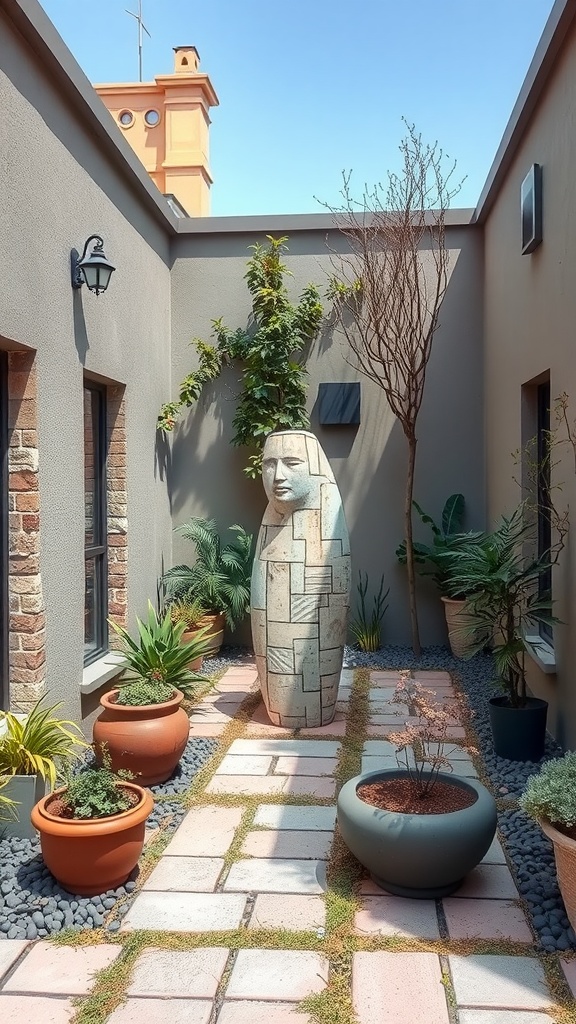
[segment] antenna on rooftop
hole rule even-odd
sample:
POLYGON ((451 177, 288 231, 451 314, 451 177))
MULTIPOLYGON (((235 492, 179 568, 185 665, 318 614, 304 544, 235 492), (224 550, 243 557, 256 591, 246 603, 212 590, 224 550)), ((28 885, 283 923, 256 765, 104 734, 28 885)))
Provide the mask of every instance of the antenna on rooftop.
POLYGON ((142 0, 138 0, 138 11, 135 13, 127 9, 125 9, 128 14, 136 19, 138 24, 138 43, 139 65, 139 81, 142 82, 142 61, 143 39, 143 30, 151 39, 151 34, 143 23, 142 12, 142 0))

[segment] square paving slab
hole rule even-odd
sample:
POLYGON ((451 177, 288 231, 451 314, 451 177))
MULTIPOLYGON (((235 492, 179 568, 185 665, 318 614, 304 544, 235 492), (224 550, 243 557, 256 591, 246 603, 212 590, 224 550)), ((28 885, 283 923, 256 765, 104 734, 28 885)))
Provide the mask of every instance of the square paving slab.
POLYGON ((227 754, 222 760, 215 773, 216 776, 221 775, 247 775, 266 776, 271 767, 272 761, 272 755, 233 755, 227 754))
POLYGON ((322 991, 328 980, 328 960, 316 952, 285 950, 262 950, 239 950, 226 992, 227 999, 236 999, 288 1001, 298 1002, 308 995, 322 991))
POLYGON ((213 999, 227 962, 229 950, 223 947, 215 947, 190 950, 166 950, 155 948, 145 950, 136 960, 127 992, 127 996, 144 997, 163 997, 200 998, 213 999))
POLYGON ((439 958, 433 953, 379 952, 359 952, 353 956, 352 989, 353 1002, 359 1024, 450 1024, 439 958))
POLYGON ((252 1001, 226 1000, 223 1005, 217 1020, 217 1024, 309 1024, 310 1018, 308 1013, 299 1011, 290 1003, 252 1001))
POLYGON ((211 1000, 159 998, 129 998, 125 1004, 117 1008, 107 1020, 107 1024, 209 1024, 213 1004, 211 1000))
POLYGON ((459 1011, 459 1024, 553 1024, 553 1020, 549 1015, 535 1011, 529 1011, 485 1009, 461 1009, 459 1011))
POLYGON ((241 851, 245 856, 275 858, 324 859, 328 858, 332 841, 332 833, 317 831, 258 830, 248 833, 244 842, 241 851))
POLYGON ((37 996, 11 995, 0 993, 0 1019, 3 1024, 53 1024, 67 1024, 78 1011, 72 1004, 71 1000, 37 996))
POLYGON ((439 939, 440 935, 438 926, 435 901, 431 900, 415 900, 383 894, 363 898, 363 908, 355 914, 354 929, 358 935, 379 935, 388 937, 396 935, 404 937, 418 937, 428 939, 439 939))
POLYGON ((121 927, 121 931, 140 929, 160 929, 172 931, 195 932, 204 932, 237 929, 240 925, 247 898, 245 893, 207 893, 142 892, 136 899, 125 918, 121 927))
POLYGON ((260 892, 310 894, 320 894, 326 890, 325 871, 325 862, 319 860, 258 858, 247 860, 240 860, 234 863, 224 884, 225 893, 239 892, 260 892))
POLYGON ((95 973, 108 966, 120 955, 122 948, 119 944, 107 944, 79 947, 57 946, 50 942, 40 941, 32 947, 22 962, 5 982, 3 992, 8 993, 33 993, 78 996, 87 994, 92 987, 95 973))
POLYGON ((335 807, 313 806, 286 806, 270 804, 263 804, 258 807, 254 819, 254 825, 272 829, 287 830, 310 830, 333 831, 336 819, 336 811, 335 807))
POLYGON ((191 809, 178 828, 176 834, 167 847, 165 853, 169 855, 198 856, 216 857, 224 855, 228 850, 243 814, 243 808, 237 807, 230 808, 210 806, 191 809))
POLYGON ((454 898, 472 898, 509 900, 518 898, 518 892, 509 869, 506 865, 481 863, 466 877, 462 885, 454 894, 454 898))
POLYGON ((274 770, 274 774, 297 776, 332 776, 337 766, 337 758, 282 756, 278 758, 277 764, 274 770))
POLYGON ((25 940, 9 940, 0 942, 0 980, 10 968, 14 965, 17 960, 27 948, 29 946, 29 942, 25 940))
POLYGON ((282 928, 293 931, 314 931, 325 926, 326 910, 324 901, 320 896, 310 895, 284 895, 266 893, 257 895, 249 925, 249 929, 273 929, 282 928))
POLYGON ((341 745, 338 741, 322 740, 302 740, 281 738, 277 740, 265 739, 237 739, 231 745, 228 751, 228 755, 261 755, 315 757, 338 757, 341 745))
POLYGON ((160 860, 143 886, 142 891, 149 891, 211 892, 215 889, 218 878, 224 865, 224 860, 219 858, 172 856, 163 855, 160 860))
POLYGON ((503 900, 452 898, 443 899, 444 910, 451 939, 480 938, 485 939, 508 939, 513 941, 532 944, 533 937, 521 907, 503 900))
POLYGON ((547 986, 542 966, 536 958, 489 955, 473 955, 466 957, 450 955, 449 960, 457 1003, 462 1006, 519 1010, 546 1009, 552 1002, 547 986))

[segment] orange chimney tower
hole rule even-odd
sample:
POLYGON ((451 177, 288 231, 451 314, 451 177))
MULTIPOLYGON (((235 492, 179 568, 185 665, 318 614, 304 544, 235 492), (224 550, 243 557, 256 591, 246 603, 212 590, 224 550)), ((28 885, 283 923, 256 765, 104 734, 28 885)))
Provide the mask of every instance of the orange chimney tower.
POLYGON ((209 168, 209 109, 219 102, 208 76, 198 71, 200 60, 195 46, 180 46, 175 48, 174 70, 173 74, 156 76, 154 82, 103 84, 94 87, 160 191, 165 194, 173 194, 190 217, 209 215, 211 176, 209 168))

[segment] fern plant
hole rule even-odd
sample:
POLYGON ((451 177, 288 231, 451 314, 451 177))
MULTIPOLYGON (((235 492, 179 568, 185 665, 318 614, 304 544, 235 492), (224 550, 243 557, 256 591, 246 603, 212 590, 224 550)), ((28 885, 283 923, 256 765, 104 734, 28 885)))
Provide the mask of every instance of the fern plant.
POLYGON ((0 776, 29 775, 39 774, 43 779, 49 782, 51 788, 55 787, 58 762, 69 761, 80 754, 77 748, 88 747, 79 728, 74 722, 57 718, 53 714, 61 705, 57 703, 51 706, 44 706, 45 695, 34 706, 26 716, 19 716, 10 712, 0 712, 0 721, 5 722, 5 732, 0 738, 0 776))
POLYGON ((260 474, 262 449, 267 435, 274 430, 308 428, 309 418, 306 410, 307 372, 301 358, 302 349, 318 334, 323 313, 318 289, 310 283, 305 287, 297 305, 290 301, 284 278, 290 273, 283 262, 287 238, 266 236, 268 245, 257 244, 250 247, 253 251, 245 277, 252 300, 252 321, 248 329, 230 330, 219 318, 212 321, 215 344, 211 346, 198 339, 193 342, 199 358, 199 366, 181 382, 179 400, 163 405, 157 425, 161 431, 171 431, 181 410, 194 404, 206 383, 216 379, 224 363, 238 360, 242 363, 243 385, 233 423, 235 432, 231 444, 257 449, 250 457, 244 472, 252 479, 260 474))
POLYGON ((222 545, 215 521, 202 518, 193 518, 175 529, 194 545, 196 557, 193 567, 182 563, 164 573, 163 580, 168 601, 185 598, 189 601, 196 601, 210 613, 223 613, 229 626, 233 631, 248 612, 250 603, 250 585, 252 566, 252 536, 237 524, 229 528, 236 536, 233 542, 222 545))

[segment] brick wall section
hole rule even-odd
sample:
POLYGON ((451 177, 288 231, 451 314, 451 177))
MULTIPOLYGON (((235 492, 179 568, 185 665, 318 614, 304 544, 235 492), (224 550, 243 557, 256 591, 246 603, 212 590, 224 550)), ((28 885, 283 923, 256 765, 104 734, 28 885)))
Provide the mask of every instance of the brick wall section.
POLYGON ((8 467, 9 471, 9 640, 10 706, 27 711, 45 691, 45 614, 39 561, 40 553, 40 513, 38 484, 37 379, 35 353, 20 351, 8 353, 9 437, 8 467))
MULTIPOLYGON (((107 390, 107 420, 108 442, 107 476, 108 526, 108 613, 110 618, 125 627, 127 623, 127 557, 128 553, 127 540, 127 500, 126 437, 124 387, 110 386, 107 390)), ((114 633, 110 638, 110 646, 116 646, 114 633)))

